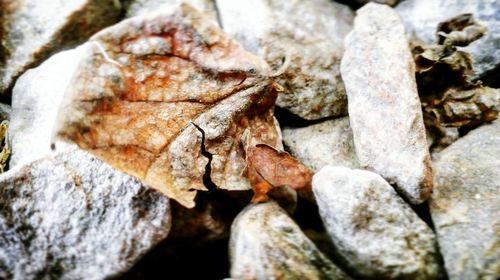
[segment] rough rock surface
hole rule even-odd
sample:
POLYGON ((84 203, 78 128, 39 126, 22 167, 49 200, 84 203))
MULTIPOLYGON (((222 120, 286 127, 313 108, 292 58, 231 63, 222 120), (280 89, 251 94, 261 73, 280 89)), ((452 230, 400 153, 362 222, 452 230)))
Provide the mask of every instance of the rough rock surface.
POLYGON ((294 1, 280 0, 274 1, 258 0, 248 1, 216 0, 217 5, 224 30, 241 42, 246 49, 261 56, 275 69, 285 69, 284 73, 277 81, 286 89, 278 96, 277 105, 284 108, 305 119, 315 119, 346 114, 346 96, 339 69, 340 59, 343 52, 343 38, 351 30, 353 14, 351 10, 346 6, 327 0, 308 0, 294 1))
POLYGON ((345 0, 341 1, 338 2, 341 2, 349 4, 354 3, 354 4, 363 5, 370 2, 373 2, 381 4, 385 4, 390 6, 394 6, 401 0, 345 0))
POLYGON ((61 0, 50 1, 28 0, 8 0, 0 2, 1 17, 0 24, 0 34, 2 34, 0 48, 0 94, 4 93, 13 86, 16 79, 27 69, 39 63, 51 54, 62 49, 75 46, 88 38, 94 33, 118 20, 120 15, 121 7, 117 0, 75 0, 71 1, 61 0))
POLYGON ((231 271, 231 277, 235 279, 348 279, 350 278, 324 256, 304 234, 291 218, 274 202, 249 205, 239 214, 232 225, 230 245, 231 271))
POLYGON ((430 201, 430 211, 437 233, 440 249, 443 255, 449 279, 500 279, 500 120, 493 123, 478 128, 437 154, 434 164, 435 172, 435 188, 430 201))
POLYGON ((385 180, 377 174, 367 171, 338 167, 326 166, 320 172, 316 173, 313 179, 313 190, 324 225, 332 240, 339 255, 347 267, 362 278, 389 279, 432 279, 440 277, 441 269, 439 261, 436 239, 430 227, 422 221, 385 180))
POLYGON ((483 23, 488 29, 487 35, 463 49, 472 54, 474 67, 477 77, 481 77, 496 68, 498 70, 500 63, 500 33, 500 6, 496 0, 404 0, 396 7, 396 11, 401 15, 406 27, 408 35, 414 34, 421 40, 428 44, 436 43, 436 28, 439 23, 463 13, 472 13, 474 17, 483 23))
POLYGON ((163 5, 169 5, 173 7, 177 6, 182 3, 187 3, 196 8, 202 11, 209 13, 211 17, 215 20, 217 20, 217 14, 213 0, 122 0, 123 5, 126 12, 126 17, 131 17, 151 12, 157 11, 163 5))
POLYGON ((314 171, 318 171, 323 167, 327 165, 334 165, 350 167, 358 167, 354 146, 352 132, 349 123, 349 117, 344 117, 338 119, 328 120, 312 125, 298 128, 288 127, 284 127, 282 131, 284 144, 289 152, 303 163, 314 171))
MULTIPOLYGON (((29 70, 19 78, 13 90, 12 101, 12 115, 9 130, 9 135, 12 152, 10 162, 11 167, 29 162, 36 159, 41 158, 52 153, 51 145, 52 141, 52 135, 56 121, 58 108, 85 49, 89 45, 84 45, 75 49, 59 53, 53 56, 36 68, 29 70)), ((57 142, 56 147, 57 151, 61 151, 65 145, 57 142)))
POLYGON ((170 205, 168 199, 159 193, 143 185, 136 179, 115 170, 103 162, 80 150, 76 150, 60 154, 53 158, 46 158, 12 170, 0 176, 0 279, 104 279, 126 271, 144 254, 156 244, 167 236, 170 226, 170 205))
POLYGON ((345 39, 346 50, 341 65, 342 76, 347 90, 350 122, 353 133, 356 152, 360 166, 380 174, 391 184, 396 184, 397 189, 412 203, 417 204, 426 200, 432 191, 432 172, 421 108, 415 81, 415 65, 404 32, 404 28, 400 18, 394 10, 384 5, 369 3, 357 11, 354 29, 345 39))

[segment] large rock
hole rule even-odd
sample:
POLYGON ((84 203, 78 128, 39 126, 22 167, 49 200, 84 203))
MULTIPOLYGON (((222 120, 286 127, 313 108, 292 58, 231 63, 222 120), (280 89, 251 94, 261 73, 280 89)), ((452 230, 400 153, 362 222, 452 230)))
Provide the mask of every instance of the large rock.
POLYGON ((122 0, 122 2, 126 11, 126 17, 131 17, 147 13, 154 12, 159 10, 161 6, 166 5, 170 5, 173 7, 177 6, 184 2, 189 4, 194 7, 202 11, 209 13, 214 20, 217 20, 217 14, 214 2, 213 0, 122 0))
MULTIPOLYGON (((56 121, 58 108, 64 96, 65 92, 85 50, 88 46, 87 44, 75 49, 59 53, 51 57, 37 68, 29 70, 19 78, 13 90, 12 103, 12 115, 9 130, 9 136, 11 144, 12 153, 10 162, 10 166, 20 165, 45 156, 51 154, 52 135, 56 121)), ((64 143, 57 143, 56 150, 61 150, 64 143)))
POLYGON ((274 201, 260 204, 253 204, 244 209, 236 218, 231 229, 230 251, 231 265, 231 277, 235 279, 348 279, 350 278, 324 256, 306 236, 288 215, 274 201))
POLYGON ((352 132, 349 123, 349 117, 331 120, 327 120, 313 125, 298 128, 288 127, 284 127, 282 131, 283 137, 283 141, 289 152, 303 163, 314 171, 318 171, 323 167, 327 165, 336 165, 350 167, 358 167, 354 146, 352 132))
POLYGON ((344 86, 340 74, 339 65, 343 50, 343 39, 351 28, 353 15, 351 10, 346 6, 327 0, 313 0, 289 1, 285 0, 271 1, 257 0, 247 1, 217 0, 217 5, 224 30, 241 42, 246 49, 261 56, 272 66, 276 69, 282 68, 285 72, 276 80, 285 88, 278 98, 277 105, 285 108, 304 119, 315 119, 346 114, 346 99, 344 86))
POLYGON ((16 79, 26 70, 36 65, 53 53, 62 49, 75 46, 84 41, 94 33, 118 20, 121 12, 119 1, 113 0, 75 0, 69 1, 61 0, 49 1, 27 0, 12 0, 0 2, 1 17, 0 22, 0 31, 2 35, 0 47, 0 94, 4 93, 12 87, 16 79))
POLYGON ((474 17, 480 20, 488 29, 487 35, 463 49, 473 55, 473 64, 478 78, 498 68, 500 63, 500 22, 500 6, 497 0, 407 0, 402 2, 395 8, 401 16, 406 26, 408 35, 414 34, 421 40, 428 44, 436 43, 436 28, 439 23, 463 13, 472 13, 474 17))
POLYGON ((392 184, 412 203, 417 204, 426 200, 432 191, 432 172, 421 108, 415 81, 415 65, 404 32, 404 27, 398 14, 388 6, 370 3, 357 11, 354 29, 345 39, 346 52, 342 60, 341 69, 348 96, 350 122, 353 132, 356 153, 361 167, 371 170, 381 175, 392 184))
POLYGON ((500 120, 491 124, 485 125, 471 132, 438 154, 434 164, 435 172, 435 189, 431 197, 430 210, 437 234, 440 248, 444 258, 446 268, 450 279, 500 279, 500 120))
POLYGON ((167 236, 170 226, 170 211, 169 200, 157 192, 143 185, 136 179, 115 170, 103 162, 80 150, 75 150, 60 154, 53 158, 46 158, 12 170, 0 176, 0 246, 0 279, 104 279, 124 272, 152 247, 167 236))
POLYGON ((439 262, 439 258, 435 236, 430 227, 422 221, 385 180, 377 174, 368 171, 351 169, 343 167, 326 166, 313 177, 313 190, 324 225, 336 248, 338 254, 346 266, 363 279, 367 278, 382 279, 433 279, 442 277, 439 262))

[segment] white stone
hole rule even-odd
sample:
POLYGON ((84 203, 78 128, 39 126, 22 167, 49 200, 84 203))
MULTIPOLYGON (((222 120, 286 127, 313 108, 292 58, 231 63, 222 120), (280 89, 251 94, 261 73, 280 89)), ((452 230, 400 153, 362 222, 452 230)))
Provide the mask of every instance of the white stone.
POLYGON ((312 184, 314 193, 324 225, 335 247, 338 254, 346 266, 361 279, 439 279, 442 270, 439 264, 439 255, 435 236, 430 227, 426 225, 385 180, 377 174, 367 171, 340 167, 326 166, 314 175, 312 184))
MULTIPOLYGON (((70 82, 87 45, 84 45, 78 48, 62 52, 55 55, 50 58, 38 67, 30 70, 20 77, 13 90, 12 103, 12 112, 9 130, 9 135, 12 152, 10 166, 22 165, 36 159, 41 158, 52 153, 51 147, 53 130, 56 123, 57 113, 64 96, 67 87, 70 86, 70 82)), ((59 141, 55 147, 59 151, 68 145, 59 141)))

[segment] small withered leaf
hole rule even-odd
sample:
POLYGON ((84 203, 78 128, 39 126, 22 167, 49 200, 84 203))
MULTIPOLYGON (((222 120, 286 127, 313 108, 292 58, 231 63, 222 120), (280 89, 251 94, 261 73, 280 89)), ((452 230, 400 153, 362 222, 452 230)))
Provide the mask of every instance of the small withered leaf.
POLYGON ((310 188, 313 174, 310 169, 305 166, 287 152, 281 152, 266 144, 258 144, 247 149, 247 175, 252 185, 254 192, 254 196, 251 202, 263 202, 268 200, 267 194, 272 188, 286 186, 296 189, 310 188))
POLYGON ((259 58, 247 52, 223 32, 212 19, 188 5, 184 4, 174 10, 168 8, 157 13, 131 18, 98 33, 89 41, 86 55, 81 62, 61 108, 59 118, 61 122, 56 132, 60 138, 73 142, 95 154, 116 168, 135 176, 187 207, 193 207, 197 190, 206 190, 206 183, 226 190, 242 190, 251 189, 250 182, 242 172, 246 165, 245 141, 277 145, 278 136, 273 117, 273 110, 278 88, 272 83, 269 66, 259 58))
POLYGON ((436 135, 434 147, 440 149, 450 144, 450 140, 457 139, 458 130, 467 131, 485 122, 489 122, 496 119, 500 110, 500 90, 483 86, 480 81, 473 81, 474 71, 472 64, 473 58, 466 52, 458 50, 457 46, 465 46, 482 37, 487 31, 486 27, 474 19, 471 14, 462 14, 439 24, 437 28, 437 45, 424 45, 416 42, 412 52, 416 63, 416 69, 418 88, 423 110, 426 128, 436 135))
POLYGON ((447 20, 438 24, 436 35, 437 35, 437 43, 440 45, 466 46, 474 41, 480 38, 487 32, 487 28, 482 24, 476 20, 474 18, 472 14, 462 14, 447 20))

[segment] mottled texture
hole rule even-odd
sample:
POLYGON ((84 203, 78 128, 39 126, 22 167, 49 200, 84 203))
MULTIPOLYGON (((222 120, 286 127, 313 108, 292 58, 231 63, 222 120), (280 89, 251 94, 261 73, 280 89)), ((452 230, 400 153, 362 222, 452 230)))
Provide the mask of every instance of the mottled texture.
POLYGON ((384 179, 378 175, 368 171, 338 167, 327 166, 313 176, 313 190, 323 222, 328 233, 336 248, 338 254, 345 264, 360 277, 364 278, 385 279, 432 279, 439 278, 441 272, 435 235, 432 231, 413 211, 384 179))
POLYGON ((289 127, 284 127, 282 131, 284 145, 289 152, 303 163, 314 171, 318 171, 323 167, 327 165, 354 167, 358 167, 354 146, 352 132, 349 123, 349 117, 344 117, 332 120, 328 120, 315 124, 304 127, 297 128, 289 127))
POLYGON ((350 123, 353 133, 356 152, 360 166, 380 174, 391 184, 395 184, 399 192, 405 196, 411 203, 417 204, 426 200, 432 191, 432 173, 421 108, 415 81, 415 65, 404 32, 404 27, 398 14, 388 6, 370 3, 357 11, 354 29, 345 39, 346 50, 341 65, 342 76, 347 90, 350 123))
POLYGON ((463 13, 472 13, 474 17, 484 24, 488 29, 487 34, 482 38, 463 49, 472 54, 474 61, 474 67, 477 73, 476 77, 480 77, 495 69, 498 69, 500 62, 500 23, 500 6, 497 0, 404 0, 396 7, 396 11, 400 14, 406 26, 408 35, 414 34, 421 40, 428 44, 438 42, 435 33, 438 24, 444 21, 463 13))
POLYGON ((246 165, 245 148, 261 143, 277 146, 278 136, 273 116, 273 109, 278 87, 269 76, 269 66, 262 60, 246 51, 237 43, 231 39, 208 17, 187 4, 183 4, 174 10, 167 8, 158 12, 125 20, 96 34, 89 42, 91 46, 84 55, 63 103, 59 118, 61 124, 57 131, 59 137, 73 142, 97 155, 115 167, 139 178, 187 207, 193 207, 197 190, 207 190, 207 187, 235 190, 251 189, 243 171, 246 165))
POLYGON ((119 20, 121 7, 119 2, 115 0, 53 0, 49 1, 29 0, 0 0, 0 38, 0 94, 4 94, 13 86, 16 79, 26 70, 41 62, 51 54, 62 49, 75 46, 84 41, 97 31, 119 20))
POLYGON ((246 49, 261 56, 276 70, 282 68, 284 72, 277 81, 284 87, 284 91, 278 96, 277 105, 284 108, 305 119, 315 119, 346 114, 346 99, 344 86, 340 74, 339 65, 343 50, 343 38, 351 28, 353 15, 352 11, 346 6, 327 0, 302 0, 298 1, 278 0, 273 1, 265 0, 238 1, 230 0, 216 0, 217 5, 224 30, 241 42, 246 49))
POLYGON ((143 185, 137 180, 125 174, 114 170, 110 166, 81 150, 75 150, 60 154, 53 158, 46 158, 12 170, 0 176, 0 279, 104 279, 127 271, 142 255, 167 236, 170 226, 170 208, 168 199, 156 191, 143 185))
POLYGON ((392 6, 394 6, 401 0, 342 0, 338 2, 340 2, 350 4, 354 4, 363 5, 370 2, 376 2, 374 3, 384 4, 392 6))
POLYGON ((500 279, 500 120, 493 123, 477 128, 436 155, 436 159, 434 163, 435 175, 435 188, 430 201, 430 210, 437 234, 440 248, 443 255, 449 278, 453 280, 464 279, 500 279))
POLYGON ((173 7, 177 6, 182 3, 187 3, 200 10, 208 13, 213 20, 217 21, 217 14, 213 0, 122 0, 123 5, 126 12, 126 17, 131 17, 144 14, 153 12, 163 8, 162 5, 169 5, 173 7))
POLYGON ((305 235, 290 217, 274 202, 268 202, 259 204, 250 205, 239 214, 232 225, 230 242, 231 278, 236 279, 351 279, 325 257, 305 235))
POLYGON ((11 106, 6 104, 0 103, 0 121, 3 120, 10 120, 12 113, 12 108, 11 106))
MULTIPOLYGON (((12 115, 9 130, 9 136, 11 144, 12 153, 10 163, 11 167, 24 164, 36 159, 41 158, 52 153, 51 145, 52 141, 52 134, 56 123, 57 111, 66 90, 70 82, 87 45, 84 45, 79 48, 59 53, 53 56, 36 68, 29 70, 19 78, 13 90, 12 101, 12 115)), ((61 151, 65 145, 62 143, 56 143, 56 150, 61 151)))

